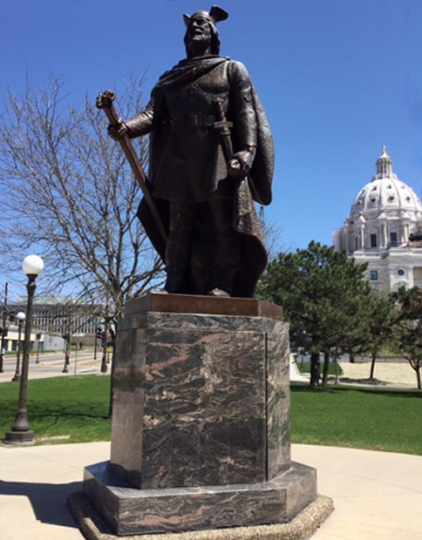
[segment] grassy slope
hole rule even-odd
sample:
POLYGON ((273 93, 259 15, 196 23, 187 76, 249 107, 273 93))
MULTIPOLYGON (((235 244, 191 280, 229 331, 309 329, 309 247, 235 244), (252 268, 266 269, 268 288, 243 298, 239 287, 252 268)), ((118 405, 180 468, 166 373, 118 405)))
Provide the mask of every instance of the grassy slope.
MULTIPOLYGON (((29 381, 27 409, 30 427, 35 433, 36 438, 69 436, 64 442, 82 442, 104 440, 110 440, 110 422, 107 418, 110 388, 110 376, 90 376, 62 377, 34 380, 29 381)), ((11 429, 15 416, 18 400, 19 385, 13 382, 0 384, 0 439, 4 436, 5 432, 11 429)))
MULTIPOLYGON (((292 428, 292 441, 296 443, 364 448, 422 455, 422 440, 420 436, 422 393, 417 391, 407 391, 339 386, 330 386, 324 390, 312 390, 307 384, 293 383, 291 388, 292 428)), ((88 376, 62 377, 29 381, 28 404, 28 414, 30 425, 37 438, 70 436, 66 439, 50 440, 46 442, 84 442, 110 439, 110 422, 107 418, 110 387, 110 376, 88 376)), ((17 406, 19 386, 13 382, 0 384, 0 439, 10 429, 13 423, 17 406)))
POLYGON ((420 436, 422 393, 416 390, 412 391, 339 386, 329 386, 326 390, 319 389, 313 390, 307 385, 293 382, 291 389, 292 425, 292 441, 296 443, 362 448, 422 455, 422 440, 420 436))

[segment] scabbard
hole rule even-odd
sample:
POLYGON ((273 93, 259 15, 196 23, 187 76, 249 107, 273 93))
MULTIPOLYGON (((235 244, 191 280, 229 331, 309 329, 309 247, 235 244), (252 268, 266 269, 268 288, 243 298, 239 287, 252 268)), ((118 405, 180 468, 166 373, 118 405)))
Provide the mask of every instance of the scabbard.
POLYGON ((230 128, 233 127, 233 123, 227 120, 223 109, 223 105, 222 101, 218 100, 216 104, 217 105, 218 119, 213 125, 214 129, 216 129, 220 134, 222 138, 223 148, 226 160, 228 164, 233 157, 233 148, 231 136, 231 132, 230 128))

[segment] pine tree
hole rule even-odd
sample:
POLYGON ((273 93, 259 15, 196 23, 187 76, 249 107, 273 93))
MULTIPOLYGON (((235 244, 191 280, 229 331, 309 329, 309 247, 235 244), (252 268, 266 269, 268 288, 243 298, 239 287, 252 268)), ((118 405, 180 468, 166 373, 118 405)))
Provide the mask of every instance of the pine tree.
POLYGON ((393 293, 392 298, 396 301, 396 305, 398 310, 397 317, 397 324, 395 328, 395 336, 402 354, 408 361, 410 365, 415 372, 417 380, 417 388, 422 389, 421 373, 422 363, 422 289, 415 287, 408 289, 402 287, 397 292, 393 293))
POLYGON ((333 247, 325 246, 312 241, 306 250, 298 250, 294 253, 281 253, 269 263, 267 271, 260 281, 258 292, 261 298, 283 306, 288 320, 291 326, 290 336, 293 343, 311 355, 311 386, 318 386, 320 379, 319 357, 321 353, 337 356, 349 351, 353 348, 364 343, 369 339, 368 322, 369 307, 371 303, 372 295, 370 287, 364 276, 366 265, 360 265, 348 258, 345 252, 336 252, 333 247))

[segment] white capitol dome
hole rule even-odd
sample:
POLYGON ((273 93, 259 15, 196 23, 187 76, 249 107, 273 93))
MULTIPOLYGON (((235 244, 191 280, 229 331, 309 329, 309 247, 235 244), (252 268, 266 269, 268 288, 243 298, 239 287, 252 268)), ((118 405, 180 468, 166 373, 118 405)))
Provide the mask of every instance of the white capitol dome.
POLYGON ((349 222, 357 219, 361 216, 366 219, 374 219, 383 214, 390 217, 401 217, 406 215, 419 221, 422 214, 422 207, 421 202, 413 190, 407 185, 397 178, 396 174, 392 172, 392 161, 386 152, 386 148, 383 147, 381 156, 377 161, 377 172, 374 176, 371 182, 364 186, 357 196, 351 208, 349 222))
POLYGON ((353 202, 350 213, 341 229, 334 232, 334 245, 337 250, 346 250, 347 254, 359 262, 368 264, 367 277, 374 287, 386 292, 396 290, 402 286, 410 287, 417 286, 422 287, 422 208, 421 201, 412 189, 398 178, 393 172, 391 159, 383 146, 382 153, 376 163, 376 173, 371 181, 364 186, 353 202))

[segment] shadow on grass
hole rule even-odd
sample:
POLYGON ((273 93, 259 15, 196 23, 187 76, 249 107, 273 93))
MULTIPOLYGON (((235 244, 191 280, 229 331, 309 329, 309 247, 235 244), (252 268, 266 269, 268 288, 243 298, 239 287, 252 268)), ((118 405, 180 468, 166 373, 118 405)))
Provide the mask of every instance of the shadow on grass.
POLYGON ((77 411, 73 410, 69 411, 67 407, 52 407, 48 409, 44 407, 31 404, 28 407, 32 419, 33 418, 38 417, 43 418, 50 417, 73 418, 82 418, 93 419, 108 420, 108 414, 90 413, 86 411, 77 411))
POLYGON ((0 495, 11 496, 23 496, 27 497, 31 504, 37 520, 43 523, 59 526, 77 528, 77 526, 66 507, 66 501, 69 494, 82 490, 82 482, 73 482, 66 484, 34 483, 26 482, 8 482, 0 481, 0 495))
POLYGON ((291 383, 291 393, 309 393, 307 394, 320 393, 337 394, 353 392, 385 396, 398 398, 413 398, 417 397, 422 398, 422 391, 416 389, 414 390, 408 389, 410 390, 391 389, 376 387, 347 386, 339 385, 329 385, 325 387, 312 387, 306 383, 293 382, 295 383, 291 383))

